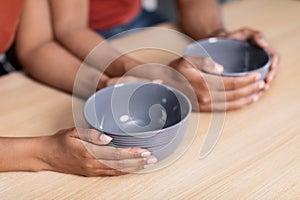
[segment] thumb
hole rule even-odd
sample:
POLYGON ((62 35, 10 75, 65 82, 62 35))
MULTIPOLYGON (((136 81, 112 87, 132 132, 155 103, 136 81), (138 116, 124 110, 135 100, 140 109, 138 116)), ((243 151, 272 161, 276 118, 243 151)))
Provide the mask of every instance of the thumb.
POLYGON ((156 80, 152 80, 152 83, 161 84, 163 84, 163 80, 159 79, 154 79, 156 80))
POLYGON ((254 42, 259 46, 264 49, 268 47, 269 45, 268 43, 262 34, 263 33, 258 32, 260 33, 255 34, 253 38, 254 42))
POLYGON ((109 143, 113 139, 109 136, 105 135, 105 134, 94 129, 79 129, 78 131, 79 137, 80 139, 88 142, 91 143, 99 145, 105 145, 109 143))
POLYGON ((198 56, 188 56, 184 58, 196 68, 201 71, 208 72, 206 73, 216 74, 220 75, 223 71, 224 70, 223 66, 213 61, 210 57, 198 56))
POLYGON ((224 67, 221 65, 215 62, 214 61, 213 65, 204 65, 202 69, 202 71, 209 73, 214 74, 220 75, 224 70, 224 67))

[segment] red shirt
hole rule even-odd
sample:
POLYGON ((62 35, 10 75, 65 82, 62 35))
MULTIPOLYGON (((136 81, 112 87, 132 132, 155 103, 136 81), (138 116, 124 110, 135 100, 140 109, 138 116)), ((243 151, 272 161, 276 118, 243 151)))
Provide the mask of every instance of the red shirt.
POLYGON ((21 13, 23 2, 25 0, 1 0, 0 3, 0 54, 5 52, 11 45, 14 39, 17 27, 19 21, 19 17, 21 13))
POLYGON ((90 0, 89 13, 89 27, 95 30, 103 30, 111 28, 118 25, 124 24, 129 22, 140 13, 141 5, 140 0, 90 0))

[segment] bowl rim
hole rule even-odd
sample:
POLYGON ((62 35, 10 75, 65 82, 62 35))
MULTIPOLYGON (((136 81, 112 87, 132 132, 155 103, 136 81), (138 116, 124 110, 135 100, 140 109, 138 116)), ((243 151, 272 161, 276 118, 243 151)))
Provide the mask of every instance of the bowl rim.
POLYGON ((163 131, 167 131, 177 126, 188 119, 189 118, 192 111, 192 106, 190 101, 188 97, 183 93, 177 89, 174 88, 164 84, 159 84, 151 82, 132 82, 128 83, 121 83, 109 86, 99 90, 91 95, 85 102, 83 110, 83 115, 85 120, 92 128, 102 132, 107 133, 111 135, 116 135, 116 136, 120 135, 124 135, 124 133, 118 132, 113 132, 115 133, 108 132, 92 125, 88 119, 87 114, 87 106, 96 96, 105 91, 118 87, 122 87, 126 85, 140 85, 140 86, 148 84, 151 85, 155 85, 166 88, 167 89, 172 91, 176 95, 180 95, 186 102, 188 106, 188 110, 185 116, 178 122, 172 125, 165 128, 160 129, 134 133, 135 132, 125 133, 126 134, 131 134, 128 136, 139 136, 139 135, 143 136, 146 134, 151 134, 155 133, 158 134, 158 133, 163 131))
MULTIPOLYGON (((246 76, 252 73, 254 73, 260 71, 260 70, 265 68, 269 68, 271 64, 272 58, 270 54, 262 48, 256 45, 250 43, 246 41, 239 40, 230 38, 214 37, 210 37, 208 38, 202 39, 195 41, 191 43, 184 49, 183 54, 184 55, 193 55, 185 52, 190 48, 192 48, 192 46, 199 45, 200 45, 210 59, 213 60, 209 53, 206 50, 201 43, 205 42, 212 43, 216 43, 220 41, 230 41, 235 43, 244 44, 255 46, 261 49, 267 57, 268 58, 266 62, 261 66, 249 71, 243 72, 223 72, 219 75, 227 77, 233 77, 246 76)), ((203 71, 206 73, 209 73, 205 71, 203 71)))

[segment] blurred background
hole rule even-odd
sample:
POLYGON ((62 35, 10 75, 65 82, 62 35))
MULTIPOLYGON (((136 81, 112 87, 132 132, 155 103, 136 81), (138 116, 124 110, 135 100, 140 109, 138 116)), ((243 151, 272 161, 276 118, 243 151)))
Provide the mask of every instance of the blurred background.
MULTIPOLYGON (((159 10, 166 15, 169 19, 174 20, 177 18, 177 10, 175 0, 141 0, 144 8, 145 9, 149 11, 152 11, 157 9, 159 10)), ((234 0, 219 0, 219 3, 223 4, 229 2, 234 0)))

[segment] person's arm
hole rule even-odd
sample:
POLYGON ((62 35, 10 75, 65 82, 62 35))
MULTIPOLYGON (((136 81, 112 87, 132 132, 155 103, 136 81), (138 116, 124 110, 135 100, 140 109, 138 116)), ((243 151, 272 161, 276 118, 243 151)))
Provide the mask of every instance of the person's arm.
POLYGON ((191 37, 196 40, 210 36, 225 31, 223 24, 219 5, 217 0, 176 0, 179 14, 179 25, 183 32, 191 37))
MULTIPOLYGON (((82 62, 56 42, 52 33, 50 10, 47 0, 42 0, 38 1, 32 0, 27 0, 24 5, 21 20, 18 29, 16 40, 16 51, 18 58, 27 72, 36 79, 55 87, 71 93, 73 89, 73 85, 76 77, 77 72, 81 65, 82 62)), ((98 70, 86 66, 84 71, 86 79, 85 83, 86 87, 92 86, 100 88, 105 86, 105 81, 109 78, 98 70), (101 76, 101 81, 97 81, 101 76)), ((91 94, 85 94, 85 88, 84 84, 82 90, 78 91, 80 95, 86 97, 91 94)))
POLYGON ((14 138, 0 137, 0 149, 1 153, 0 160, 0 171, 4 172, 7 171, 40 171, 47 168, 47 164, 43 162, 40 158, 40 142, 41 138, 35 137, 37 138, 14 138))
MULTIPOLYGON (((251 28, 243 28, 233 31, 227 31, 224 27, 220 10, 220 7, 217 0, 177 0, 177 3, 179 11, 179 23, 182 30, 187 34, 196 40, 201 39, 208 37, 222 37, 234 39, 251 42, 257 45, 262 48, 269 53, 272 57, 272 61, 269 72, 265 80, 265 84, 260 83, 260 90, 253 89, 254 84, 250 81, 245 80, 250 77, 244 77, 238 78, 250 83, 242 88, 237 88, 237 90, 233 92, 228 91, 233 94, 229 96, 235 96, 236 101, 238 104, 234 103, 232 104, 234 108, 242 107, 237 105, 241 102, 246 102, 238 98, 244 97, 246 93, 256 101, 261 95, 261 89, 267 90, 275 76, 279 58, 276 52, 270 47, 268 43, 264 37, 262 32, 251 28), (250 82, 252 85, 251 87, 250 82)), ((228 85, 233 85, 237 82, 237 78, 222 78, 227 79, 228 85)), ((231 104, 230 99, 232 98, 227 98, 228 106, 231 104)), ((227 94, 227 89, 227 88, 225 83, 225 90, 227 94)), ((241 104, 243 107, 243 103, 241 104)))
MULTIPOLYGON (((112 47, 109 43, 105 42, 105 39, 98 34, 93 30, 89 28, 88 24, 89 16, 89 0, 51 0, 51 9, 53 17, 53 23, 55 35, 58 41, 75 55, 82 60, 86 59, 87 56, 90 55, 87 62, 91 65, 99 69, 103 70, 108 69, 104 72, 113 77, 118 76, 122 76, 128 69, 139 64, 136 61, 127 56, 121 56, 121 53, 112 47), (103 45, 103 48, 98 48, 97 51, 92 54, 90 54, 92 50, 100 44, 103 45), (114 60, 115 60, 112 64, 109 63, 114 60), (119 57, 116 61, 114 58, 116 58, 119 57)), ((98 11, 101 12, 106 12, 104 11, 98 11)))
POLYGON ((111 138, 97 131, 84 129, 78 130, 74 128, 62 130, 51 136, 20 138, 14 138, 0 137, 0 149, 1 153, 0 158, 0 172, 17 171, 30 171, 34 172, 38 171, 47 170, 64 173, 81 175, 86 176, 96 176, 119 175, 140 170, 146 168, 152 167, 157 160, 150 152, 144 149, 136 148, 131 148, 123 149, 106 146, 104 145, 110 143, 111 138))

